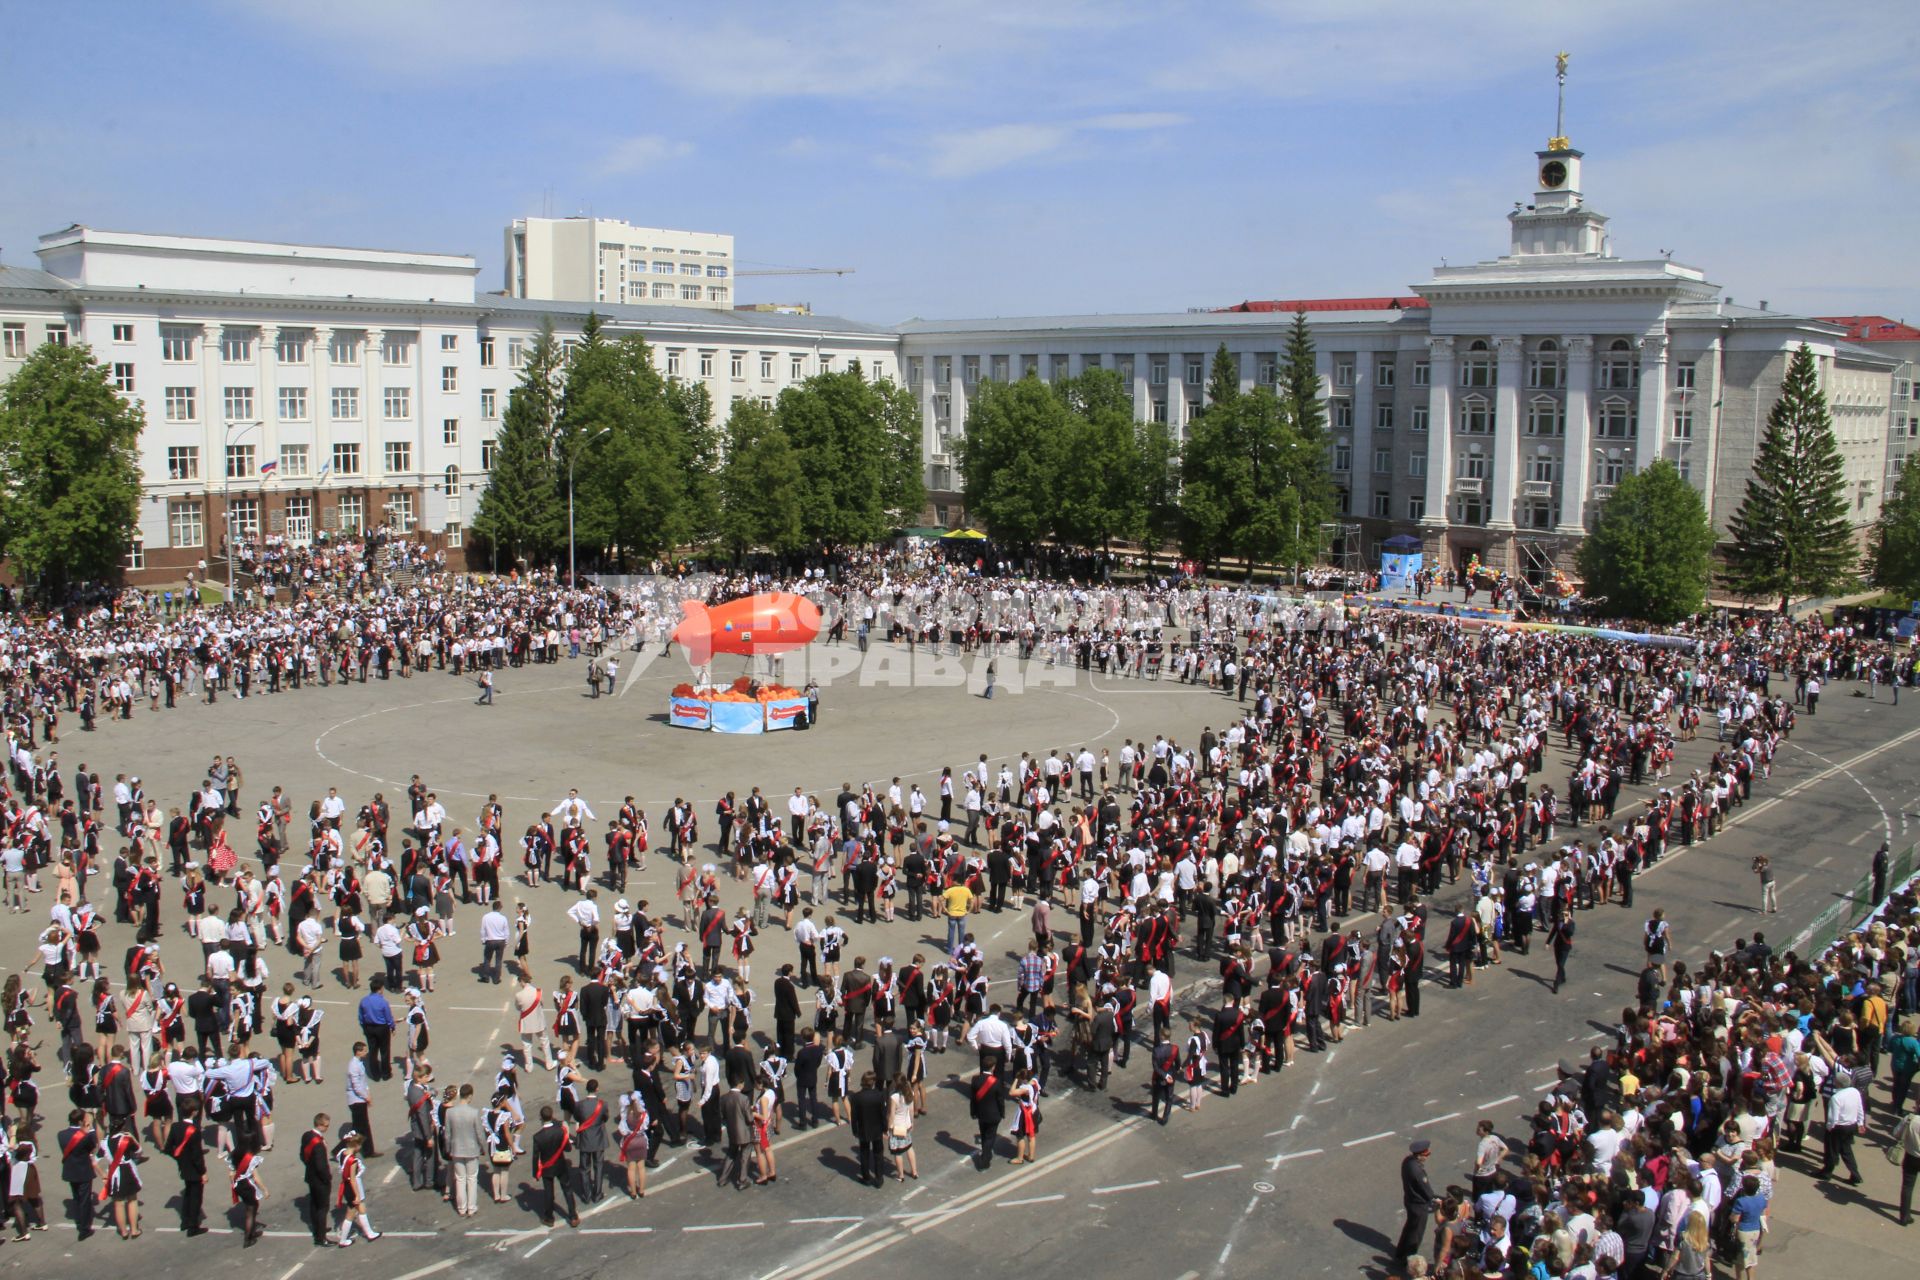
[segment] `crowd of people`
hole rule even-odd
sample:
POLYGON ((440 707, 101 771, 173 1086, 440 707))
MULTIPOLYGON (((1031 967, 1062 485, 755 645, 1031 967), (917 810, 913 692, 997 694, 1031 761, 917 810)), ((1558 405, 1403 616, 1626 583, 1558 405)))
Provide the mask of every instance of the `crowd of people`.
MULTIPOLYGON (((4 844, 9 903, 48 916, 28 978, 8 976, 6 1075, 14 1213, 22 1234, 45 1221, 37 1187, 40 1075, 62 1074, 69 1122, 54 1138, 83 1236, 100 1199, 122 1238, 139 1236, 142 1168, 164 1158, 179 1169, 183 1229, 200 1230, 209 1157, 223 1161, 249 1244, 257 1238, 279 1103, 324 1096, 330 1059, 344 1074, 346 1122, 321 1107, 296 1142, 306 1221, 317 1244, 373 1241, 366 1166, 393 1137, 373 1120, 377 1092, 403 1095, 409 1183, 471 1216, 529 1174, 543 1220, 578 1222, 578 1199, 640 1195, 664 1148, 698 1141, 725 1185, 777 1182, 773 1137, 785 1126, 848 1125, 863 1182, 915 1177, 914 1130, 931 1105, 966 1106, 988 1166, 1010 1128, 1015 1162, 1040 1160, 1044 1098, 1056 1072, 1102 1088, 1140 1052, 1141 1088, 1162 1125, 1380 1017, 1418 1016, 1430 953, 1445 957, 1453 986, 1538 933, 1566 969, 1580 909, 1632 901, 1634 873, 1675 846, 1707 838, 1749 797, 1799 713, 1778 679, 1844 678, 1885 656, 1865 638, 1789 621, 1695 626, 1691 649, 1650 649, 1588 636, 1504 632, 1382 611, 1321 615, 1314 605, 1193 584, 1102 588, 987 577, 930 558, 877 558, 824 571, 584 589, 540 575, 478 584, 412 570, 404 588, 361 572, 258 611, 161 618, 116 607, 14 627, 2 651, 12 783, 4 844), (462 819, 417 775, 404 795, 354 803, 331 788, 300 816, 283 786, 243 804, 241 761, 216 756, 201 787, 164 815, 133 774, 62 773, 54 751, 60 700, 147 688, 149 710, 198 678, 207 699, 445 670, 455 673, 664 642, 679 601, 776 588, 815 593, 856 639, 1016 648, 1020 655, 1210 685, 1223 695, 1222 729, 959 764, 928 784, 845 783, 836 794, 742 786, 647 813, 630 796, 601 817, 577 791, 511 821, 497 798, 462 819), (431 1053, 438 970, 469 927, 481 982, 503 983, 511 965, 514 1036, 488 1087, 438 1078, 431 1053), (1025 912, 1032 937, 1014 960, 988 953, 972 929, 979 911, 1025 912), (945 920, 946 947, 887 957, 877 924, 927 915, 945 920), (652 902, 631 883, 652 855, 671 865, 671 899, 652 902), (535 910, 568 933, 569 973, 534 936, 535 910), (936 1063, 950 1052, 971 1060, 957 1095, 942 1103, 936 1063), (1682 771, 1674 753, 1704 726, 1717 737, 1702 768, 1682 771), (344 1029, 313 994, 332 983, 359 993, 344 1029), (776 921, 790 935, 794 960, 753 972, 776 921), (1160 668, 1129 667, 1172 627, 1185 631, 1160 668), (1176 964, 1200 965, 1201 989, 1175 988, 1176 964)), ((1719 965, 1707 1005, 1687 981, 1661 991, 1682 1011, 1624 1029, 1619 1054, 1659 1067, 1734 978, 1719 965)), ((1570 1149, 1543 1170, 1550 1195, 1579 1171, 1570 1149)), ((1687 1079, 1704 1099, 1715 1072, 1691 1057, 1687 1079)))

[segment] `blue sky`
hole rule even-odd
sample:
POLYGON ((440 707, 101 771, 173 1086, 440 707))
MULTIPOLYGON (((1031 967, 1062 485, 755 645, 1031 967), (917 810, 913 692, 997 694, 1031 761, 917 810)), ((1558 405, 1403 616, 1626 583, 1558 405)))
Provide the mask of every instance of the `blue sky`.
POLYGON ((484 289, 500 288, 502 227, 523 214, 593 212, 645 224, 732 232, 746 264, 855 266, 853 277, 746 280, 744 300, 810 300, 818 310, 867 320, 1186 308, 1268 297, 1399 292, 1440 264, 1492 257, 1505 248, 1504 212, 1532 189, 1533 157, 1553 126, 1552 54, 1572 51, 1567 132, 1586 153, 1585 194, 1613 219, 1615 251, 1701 265, 1737 299, 1808 313, 1883 312, 1919 322, 1920 40, 1911 3, 1666 0, 1449 4, 1360 0, 924 0, 643 4, 612 0, 229 0, 72 4, 57 14, 8 3, 0 57, 0 261, 31 266, 36 236, 76 221, 104 227, 473 253, 484 289))

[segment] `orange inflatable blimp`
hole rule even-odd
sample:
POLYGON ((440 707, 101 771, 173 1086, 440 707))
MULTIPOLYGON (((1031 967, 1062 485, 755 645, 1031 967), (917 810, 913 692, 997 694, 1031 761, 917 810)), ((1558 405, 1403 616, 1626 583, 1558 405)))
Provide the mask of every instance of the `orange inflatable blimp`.
POLYGON ((671 639, 681 645, 691 666, 704 667, 717 652, 744 655, 775 654, 805 647, 819 634, 821 613, 813 602, 793 593, 772 592, 739 599, 711 607, 697 601, 682 602, 684 614, 671 639))

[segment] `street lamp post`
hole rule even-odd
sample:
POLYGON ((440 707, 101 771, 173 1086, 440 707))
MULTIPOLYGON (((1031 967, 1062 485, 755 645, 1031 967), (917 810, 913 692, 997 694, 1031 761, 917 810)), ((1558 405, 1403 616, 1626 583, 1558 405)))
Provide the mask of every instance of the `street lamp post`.
POLYGON ((572 588, 576 583, 575 501, 574 472, 578 454, 583 446, 593 443, 609 434, 612 427, 605 427, 577 442, 569 449, 568 468, 568 512, 569 570, 568 589, 572 588))
POLYGON ((227 603, 230 608, 235 603, 235 540, 236 528, 231 507, 231 495, 232 467, 226 453, 236 438, 235 427, 239 428, 238 435, 243 436, 247 431, 260 426, 260 420, 246 423, 228 423, 224 429, 222 462, 223 474, 223 523, 226 529, 227 555, 227 603))

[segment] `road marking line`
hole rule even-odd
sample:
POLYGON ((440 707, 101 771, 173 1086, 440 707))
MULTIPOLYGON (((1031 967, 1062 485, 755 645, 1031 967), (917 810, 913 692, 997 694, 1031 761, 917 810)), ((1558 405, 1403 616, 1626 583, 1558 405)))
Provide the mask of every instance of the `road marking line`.
POLYGON ((401 1167, 396 1164, 386 1175, 381 1181, 381 1185, 385 1186, 391 1183, 401 1172, 401 1167))
POLYGON ((581 1228, 579 1234, 641 1234, 650 1233, 655 1229, 648 1226, 623 1226, 615 1227, 581 1228))
POLYGON ((1477 1106, 1477 1110, 1487 1110, 1520 1100, 1518 1094, 1511 1094, 1477 1106))
POLYGON ((693 1225, 685 1226, 681 1230, 688 1233, 756 1228, 765 1226, 765 1222, 743 1222, 735 1223, 693 1225))
POLYGON ((1458 1118, 1461 1113, 1455 1112, 1450 1112, 1443 1115, 1416 1123, 1413 1127, 1417 1129, 1439 1124, 1458 1118))
POLYGON ((307 1264, 303 1261, 296 1264, 283 1273, 279 1280, 289 1280, 307 1264))
POLYGON ((1188 1173, 1182 1175, 1183 1180, 1190 1180, 1212 1175, 1213 1174, 1238 1170, 1245 1167, 1241 1164, 1236 1163, 1188 1173))
POLYGON ((1342 1146, 1348 1148, 1395 1136, 1395 1131, 1385 1131, 1369 1136, 1344 1142, 1342 1146))
POLYGON ((1557 1086, 1560 1082, 1557 1080, 1553 1081, 1548 1081, 1532 1087, 1534 1092, 1541 1092, 1551 1089, 1557 1086))
POLYGON ((857 1223, 863 1220, 857 1216, 823 1216, 792 1219, 789 1225, 804 1225, 853 1222, 857 1223))
POLYGON ((995 1208, 1011 1208, 1058 1201, 1066 1199, 1064 1194, 1054 1194, 997 1202, 995 1208))
POLYGON ((1105 1195, 1153 1187, 1161 1184, 1161 1179, 1155 1179, 1144 1181, 1093 1188, 1090 1194, 1097 1195, 1105 1195))
POLYGON ((1872 828, 1861 831, 1861 832, 1846 842, 1848 846, 1856 846, 1871 834, 1872 828))
POLYGON ((852 1223, 830 1237, 832 1241, 837 1241, 856 1230, 861 1224, 861 1220, 856 1220, 852 1223))
POLYGON ((1323 1149, 1315 1148, 1298 1152, 1276 1155, 1270 1162, 1270 1167, 1276 1168, 1282 1163, 1292 1160, 1325 1154, 1323 1149))
POLYGON ((550 1245, 556 1237, 550 1236, 522 1255, 524 1260, 529 1259, 542 1250, 550 1245))
POLYGON ((454 1258, 449 1258, 428 1266, 405 1274, 395 1280, 421 1280, 425 1277, 430 1276, 449 1269, 455 1266, 459 1260, 454 1258))

